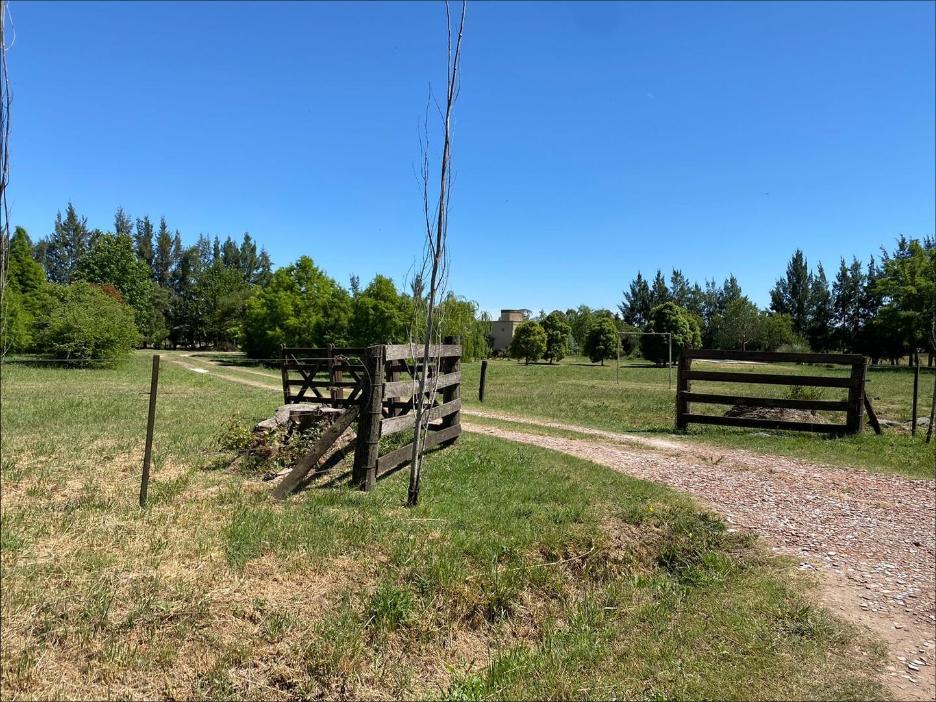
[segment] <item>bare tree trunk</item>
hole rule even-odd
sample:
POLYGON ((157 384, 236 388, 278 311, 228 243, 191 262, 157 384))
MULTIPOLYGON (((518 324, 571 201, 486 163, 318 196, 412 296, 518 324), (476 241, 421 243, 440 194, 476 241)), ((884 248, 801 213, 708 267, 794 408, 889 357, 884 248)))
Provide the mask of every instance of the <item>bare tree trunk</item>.
MULTIPOLYGON (((0 324, 5 325, 9 322, 8 308, 9 302, 7 291, 10 242, 9 214, 7 195, 9 172, 10 107, 11 102, 6 58, 8 46, 6 34, 8 3, 4 0, 0 0, 0 324)), ((7 334, 3 334, 0 328, 0 338, 4 339, 0 347, 0 358, 6 355, 10 344, 7 334)))
POLYGON ((448 39, 447 86, 443 125, 443 146, 440 170, 439 193, 434 230, 430 222, 428 201, 428 153, 424 154, 424 210, 426 222, 426 236, 432 263, 427 296, 425 334, 423 342, 422 367, 418 374, 418 386, 416 390, 414 406, 416 414, 407 506, 415 506, 418 502, 420 484, 421 460, 428 428, 428 411, 434 391, 427 402, 426 394, 431 358, 431 346, 436 329, 435 320, 436 306, 446 274, 446 252, 448 209, 451 184, 451 144, 452 128, 451 119, 458 90, 460 57, 467 2, 463 0, 454 48, 450 6, 446 0, 446 11, 448 39))

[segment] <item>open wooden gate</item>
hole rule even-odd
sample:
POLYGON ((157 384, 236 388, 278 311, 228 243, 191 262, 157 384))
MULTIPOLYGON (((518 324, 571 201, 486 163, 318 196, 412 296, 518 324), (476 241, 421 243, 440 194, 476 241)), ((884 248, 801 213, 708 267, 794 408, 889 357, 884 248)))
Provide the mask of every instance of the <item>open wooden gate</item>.
MULTIPOLYGON (((324 434, 308 456, 303 458, 275 489, 274 494, 282 498, 297 486, 347 427, 357 422, 352 480, 364 490, 373 489, 377 479, 410 462, 413 449, 412 442, 379 456, 379 438, 415 428, 414 397, 418 389, 416 378, 422 370, 422 344, 398 344, 355 348, 336 347, 316 348, 281 348, 281 371, 285 404, 314 403, 346 410, 324 434)), ((443 344, 430 346, 429 372, 425 396, 430 400, 429 430, 424 449, 452 444, 461 433, 460 418, 460 362, 462 350, 456 339, 449 337, 443 344)))

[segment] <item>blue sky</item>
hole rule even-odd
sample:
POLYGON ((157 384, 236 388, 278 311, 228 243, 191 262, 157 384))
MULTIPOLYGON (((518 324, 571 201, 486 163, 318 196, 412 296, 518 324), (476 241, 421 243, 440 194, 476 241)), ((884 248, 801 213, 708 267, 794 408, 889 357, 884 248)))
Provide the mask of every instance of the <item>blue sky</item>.
MULTIPOLYGON (((493 312, 501 307, 564 308, 581 304, 614 307, 635 272, 679 267, 693 280, 735 273, 748 295, 762 305, 795 246, 833 270, 840 255, 866 257, 899 234, 930 235, 936 227, 935 3, 476 3, 469 6, 455 137, 456 178, 450 227, 451 287, 493 312)), ((35 239, 50 233, 55 213, 70 199, 93 226, 110 229, 117 204, 134 216, 163 216, 192 243, 199 233, 240 236, 246 230, 264 243, 279 266, 307 254, 344 285, 352 272, 366 280, 379 271, 401 282, 421 245, 418 129, 430 86, 441 93, 445 76, 444 11, 439 3, 19 3, 10 4, 16 41, 9 55, 13 92, 11 218, 35 239)))

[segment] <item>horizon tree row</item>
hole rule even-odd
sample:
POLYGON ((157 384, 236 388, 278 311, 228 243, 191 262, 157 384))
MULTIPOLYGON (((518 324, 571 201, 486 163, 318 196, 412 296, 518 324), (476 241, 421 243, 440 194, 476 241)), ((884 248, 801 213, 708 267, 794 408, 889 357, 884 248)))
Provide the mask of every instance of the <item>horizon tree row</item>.
MULTIPOLYGON (((329 343, 358 346, 405 341, 420 331, 412 327, 414 303, 422 286, 414 281, 410 294, 399 292, 391 279, 378 274, 363 290, 356 275, 347 290, 304 257, 273 272, 269 255, 245 232, 240 245, 231 238, 199 236, 195 244, 183 247, 180 231, 171 233, 164 217, 156 230, 147 216, 134 221, 120 208, 115 212, 113 233, 91 228, 69 202, 64 215, 57 213, 51 235, 33 243, 24 228, 17 227, 10 241, 9 281, 0 328, 2 351, 66 354, 71 357, 120 357, 136 346, 234 349, 241 345, 251 356, 269 358, 278 354, 279 344, 315 346, 329 343), (74 344, 53 343, 51 329, 72 330, 74 344), (116 305, 128 307, 129 314, 102 314, 96 324, 94 312, 116 305), (110 344, 119 351, 110 354, 100 350, 110 344)), ((466 359, 486 354, 486 332, 476 304, 450 293, 442 303, 442 331, 463 338, 466 359)))

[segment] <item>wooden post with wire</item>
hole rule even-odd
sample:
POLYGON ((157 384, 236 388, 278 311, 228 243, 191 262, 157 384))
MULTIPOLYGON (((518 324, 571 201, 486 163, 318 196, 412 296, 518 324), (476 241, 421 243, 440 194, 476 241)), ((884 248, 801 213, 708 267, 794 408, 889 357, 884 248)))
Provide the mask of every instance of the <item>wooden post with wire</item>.
POLYGON ((152 358, 151 386, 149 396, 149 402, 146 437, 140 489, 139 502, 140 507, 144 507, 146 502, 152 454, 152 445, 155 417, 157 392, 159 375, 160 355, 155 353, 152 358))
POLYGON ((933 390, 929 420, 929 424, 927 430, 926 443, 929 444, 934 432, 934 424, 936 424, 936 371, 933 374, 934 379, 933 386, 933 390))
POLYGON ((488 366, 488 360, 484 358, 481 362, 480 382, 479 387, 479 402, 483 403, 485 394, 486 384, 486 377, 488 366))
POLYGON ((919 377, 920 379, 920 363, 918 358, 914 370, 912 405, 911 436, 915 436, 917 431, 918 407, 919 377))

